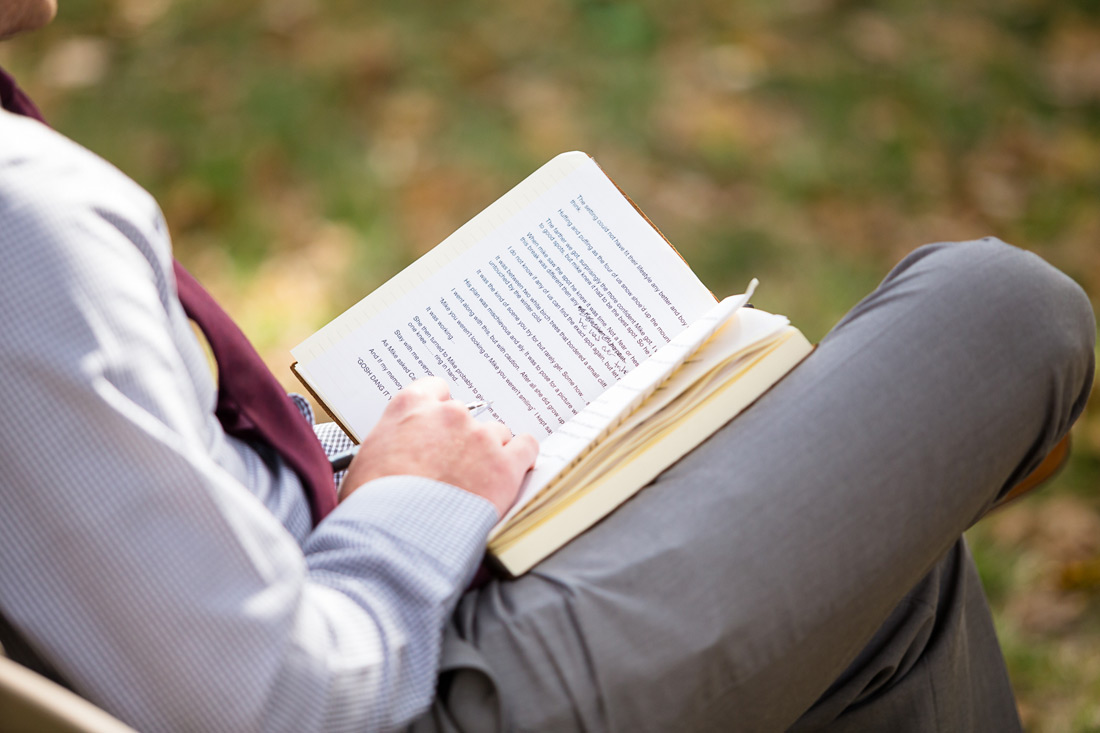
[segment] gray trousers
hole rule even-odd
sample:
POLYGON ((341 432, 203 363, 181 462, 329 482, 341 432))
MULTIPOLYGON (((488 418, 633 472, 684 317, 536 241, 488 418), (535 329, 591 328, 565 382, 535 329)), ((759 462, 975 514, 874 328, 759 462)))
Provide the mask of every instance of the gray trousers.
POLYGON ((773 390, 612 515, 519 580, 494 582, 463 597, 445 636, 443 666, 436 701, 414 729, 480 731, 1013 731, 1021 726, 982 590, 961 536, 1060 439, 1084 406, 1093 373, 1094 316, 1080 287, 1035 256, 990 239, 968 243, 930 245, 912 253, 824 339, 812 355, 773 390))

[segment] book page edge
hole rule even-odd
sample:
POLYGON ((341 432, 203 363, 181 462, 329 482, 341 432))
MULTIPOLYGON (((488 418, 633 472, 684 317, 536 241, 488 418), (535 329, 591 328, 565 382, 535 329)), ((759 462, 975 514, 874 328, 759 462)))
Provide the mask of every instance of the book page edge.
POLYGON ((788 326, 792 333, 787 343, 777 346, 789 361, 781 375, 768 381, 769 376, 758 371, 755 378, 751 372, 730 385, 739 384, 742 388, 721 398, 720 392, 716 393, 717 400, 700 405, 684 420, 699 421, 690 434, 671 434, 655 442, 642 458, 636 459, 632 468, 606 475, 600 483, 604 485, 577 497, 522 536, 502 547, 488 546, 495 563, 513 577, 518 577, 603 519, 643 488, 663 470, 681 458, 746 409, 785 377, 812 351, 812 347, 797 328, 788 326), (786 352, 795 349, 794 356, 786 352))
POLYGON ((306 376, 299 368, 299 362, 296 361, 290 365, 290 370, 298 379, 301 384, 314 400, 354 443, 358 444, 362 441, 335 412, 330 408, 328 403, 313 387, 306 376))

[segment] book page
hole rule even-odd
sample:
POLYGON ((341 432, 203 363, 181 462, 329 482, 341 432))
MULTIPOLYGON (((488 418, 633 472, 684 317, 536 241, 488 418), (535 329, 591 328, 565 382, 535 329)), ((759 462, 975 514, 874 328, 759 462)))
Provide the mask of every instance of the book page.
POLYGON ((717 331, 748 301, 757 283, 754 278, 745 294, 726 298, 715 305, 643 364, 594 400, 563 428, 541 442, 539 455, 533 468, 525 477, 518 497, 513 506, 497 525, 494 535, 498 532, 568 468, 628 418, 717 331))
POLYGON ((499 534, 489 544, 490 552, 510 575, 518 576, 602 519, 663 471, 755 401, 812 351, 812 346, 796 329, 788 327, 783 335, 746 357, 746 362, 733 367, 737 372, 718 384, 689 410, 662 424, 641 446, 625 455, 597 477, 586 477, 583 486, 545 507, 543 514, 529 517, 499 534))
POLYGON ((683 351, 691 354, 665 379, 654 377, 654 385, 635 380, 642 377, 641 368, 605 393, 565 428, 543 442, 537 466, 528 476, 516 506, 505 519, 511 521, 531 512, 541 503, 554 500, 574 488, 578 480, 591 481, 599 476, 593 469, 596 464, 622 461, 630 450, 622 447, 644 443, 648 434, 671 421, 670 412, 688 410, 718 382, 724 381, 730 370, 762 351, 785 333, 789 323, 788 318, 753 309, 741 309, 753 290, 751 286, 745 295, 726 299, 651 360, 671 362, 675 358, 671 351, 677 342, 684 341, 683 351), (709 318, 719 324, 717 332, 696 349, 698 337, 687 341, 693 329, 700 329, 699 336, 705 336, 711 330, 702 326, 709 318), (551 482, 554 489, 535 500, 534 494, 551 482), (610 413, 622 416, 612 425, 599 416, 610 413), (594 430, 604 423, 600 434, 583 435, 587 423, 594 430), (556 463, 559 474, 547 475, 556 463), (656 413, 664 415, 662 420, 651 421, 656 413), (582 440, 571 445, 569 439, 575 436, 582 440), (635 386, 634 395, 624 391, 635 386))
POLYGON ((492 220, 488 228, 478 217, 470 222, 479 236, 474 243, 463 243, 446 262, 435 260, 422 280, 403 275, 401 293, 390 290, 381 306, 371 303, 352 318, 336 321, 296 351, 297 369, 359 440, 374 425, 391 396, 416 378, 432 375, 447 379, 457 400, 490 400, 492 416, 516 431, 546 438, 715 305, 715 300, 675 251, 635 209, 588 156, 573 159, 551 186, 537 172, 491 208, 492 220), (535 195, 515 195, 530 189, 535 195))

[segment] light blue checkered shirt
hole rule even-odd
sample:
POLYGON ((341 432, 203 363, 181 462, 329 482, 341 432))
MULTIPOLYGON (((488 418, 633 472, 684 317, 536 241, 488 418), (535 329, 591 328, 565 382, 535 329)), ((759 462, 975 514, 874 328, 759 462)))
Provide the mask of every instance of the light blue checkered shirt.
POLYGON ((3 507, 0 517, 0 605, 5 615, 80 693, 141 730, 374 730, 403 724, 429 703, 434 689, 443 624, 477 564, 496 513, 489 502, 445 484, 411 477, 384 478, 364 486, 311 533, 308 507, 296 476, 281 465, 271 469, 248 445, 225 435, 213 414, 216 386, 174 291, 169 240, 157 205, 143 190, 105 162, 34 121, 0 111, 0 399, 6 418, 0 425, 3 507))

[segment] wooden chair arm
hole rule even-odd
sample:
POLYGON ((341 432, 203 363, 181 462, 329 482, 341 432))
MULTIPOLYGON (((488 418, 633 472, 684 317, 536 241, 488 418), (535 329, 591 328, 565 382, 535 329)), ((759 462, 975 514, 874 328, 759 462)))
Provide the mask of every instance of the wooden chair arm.
POLYGON ((34 731, 38 733, 136 733, 134 730, 91 703, 40 675, 0 654, 0 728, 7 731, 34 731))

